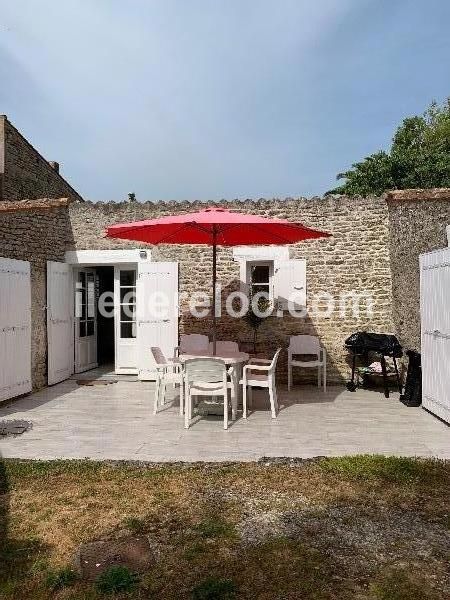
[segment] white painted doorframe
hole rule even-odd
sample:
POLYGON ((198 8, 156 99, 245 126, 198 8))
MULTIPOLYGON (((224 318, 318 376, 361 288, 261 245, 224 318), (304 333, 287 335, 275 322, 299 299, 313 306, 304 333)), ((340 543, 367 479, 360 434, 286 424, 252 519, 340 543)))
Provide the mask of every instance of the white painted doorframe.
MULTIPOLYGON (((137 353, 137 338, 122 338, 121 333, 120 304, 120 270, 135 270, 137 276, 138 265, 151 262, 151 250, 146 248, 141 249, 107 250, 90 250, 68 251, 65 256, 65 262, 73 267, 73 272, 78 268, 109 266, 114 268, 114 313, 115 371, 119 374, 138 374, 137 353), (132 367, 131 362, 134 358, 134 364, 132 367)), ((125 324, 124 330, 129 327, 125 324)))

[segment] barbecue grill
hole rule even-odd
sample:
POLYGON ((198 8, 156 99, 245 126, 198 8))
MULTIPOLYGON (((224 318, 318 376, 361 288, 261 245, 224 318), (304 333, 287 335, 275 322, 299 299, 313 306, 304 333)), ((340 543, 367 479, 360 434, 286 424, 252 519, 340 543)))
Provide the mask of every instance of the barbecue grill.
POLYGON ((393 360, 397 383, 400 394, 402 393, 402 388, 396 359, 403 355, 403 350, 396 336, 388 334, 384 334, 363 332, 356 332, 345 340, 345 346, 353 354, 351 379, 347 384, 347 390, 354 392, 356 389, 355 377, 357 356, 367 359, 370 352, 379 355, 382 371, 385 397, 389 399, 389 388, 386 364, 386 357, 392 358, 393 360))

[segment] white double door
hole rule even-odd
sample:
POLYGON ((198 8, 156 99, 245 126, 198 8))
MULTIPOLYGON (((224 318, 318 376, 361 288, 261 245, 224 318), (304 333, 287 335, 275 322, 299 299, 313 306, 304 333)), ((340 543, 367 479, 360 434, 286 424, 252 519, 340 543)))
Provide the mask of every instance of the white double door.
POLYGON ((159 346, 167 356, 171 356, 178 341, 178 263, 148 262, 114 265, 114 292, 106 300, 98 297, 97 273, 94 267, 73 267, 64 263, 49 262, 47 284, 48 326, 48 383, 53 384, 68 378, 74 371, 78 373, 97 367, 97 349, 103 343, 98 334, 98 310, 104 310, 114 321, 115 372, 119 374, 138 374, 140 379, 154 379, 155 371, 151 350, 151 346, 159 346))

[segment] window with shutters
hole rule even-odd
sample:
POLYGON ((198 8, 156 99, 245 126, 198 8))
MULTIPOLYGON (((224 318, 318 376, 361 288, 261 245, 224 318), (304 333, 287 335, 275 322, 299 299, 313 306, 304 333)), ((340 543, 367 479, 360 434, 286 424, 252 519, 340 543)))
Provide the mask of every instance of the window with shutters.
POLYGON ((283 246, 261 247, 237 247, 233 249, 233 256, 240 266, 241 289, 250 296, 259 291, 268 292, 270 301, 274 303, 278 309, 287 310, 290 304, 294 305, 296 308, 306 306, 306 259, 290 259, 288 247, 283 246))

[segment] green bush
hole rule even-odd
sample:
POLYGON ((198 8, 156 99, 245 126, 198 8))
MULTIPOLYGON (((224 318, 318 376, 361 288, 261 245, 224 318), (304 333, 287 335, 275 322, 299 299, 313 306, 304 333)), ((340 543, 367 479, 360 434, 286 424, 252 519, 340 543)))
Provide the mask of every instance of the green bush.
POLYGON ((193 600, 231 600, 235 598, 236 594, 236 587, 233 581, 229 579, 224 579, 213 577, 209 577, 195 587, 192 591, 192 596, 193 600))
POLYGON ((105 570, 96 580, 96 587, 98 591, 105 594, 109 594, 132 591, 137 584, 139 580, 137 575, 124 566, 112 566, 105 570))
POLYGON ((78 577, 75 571, 69 567, 65 567, 55 571, 48 572, 46 579, 46 586, 53 590, 58 590, 63 588, 68 587, 74 584, 78 577))

